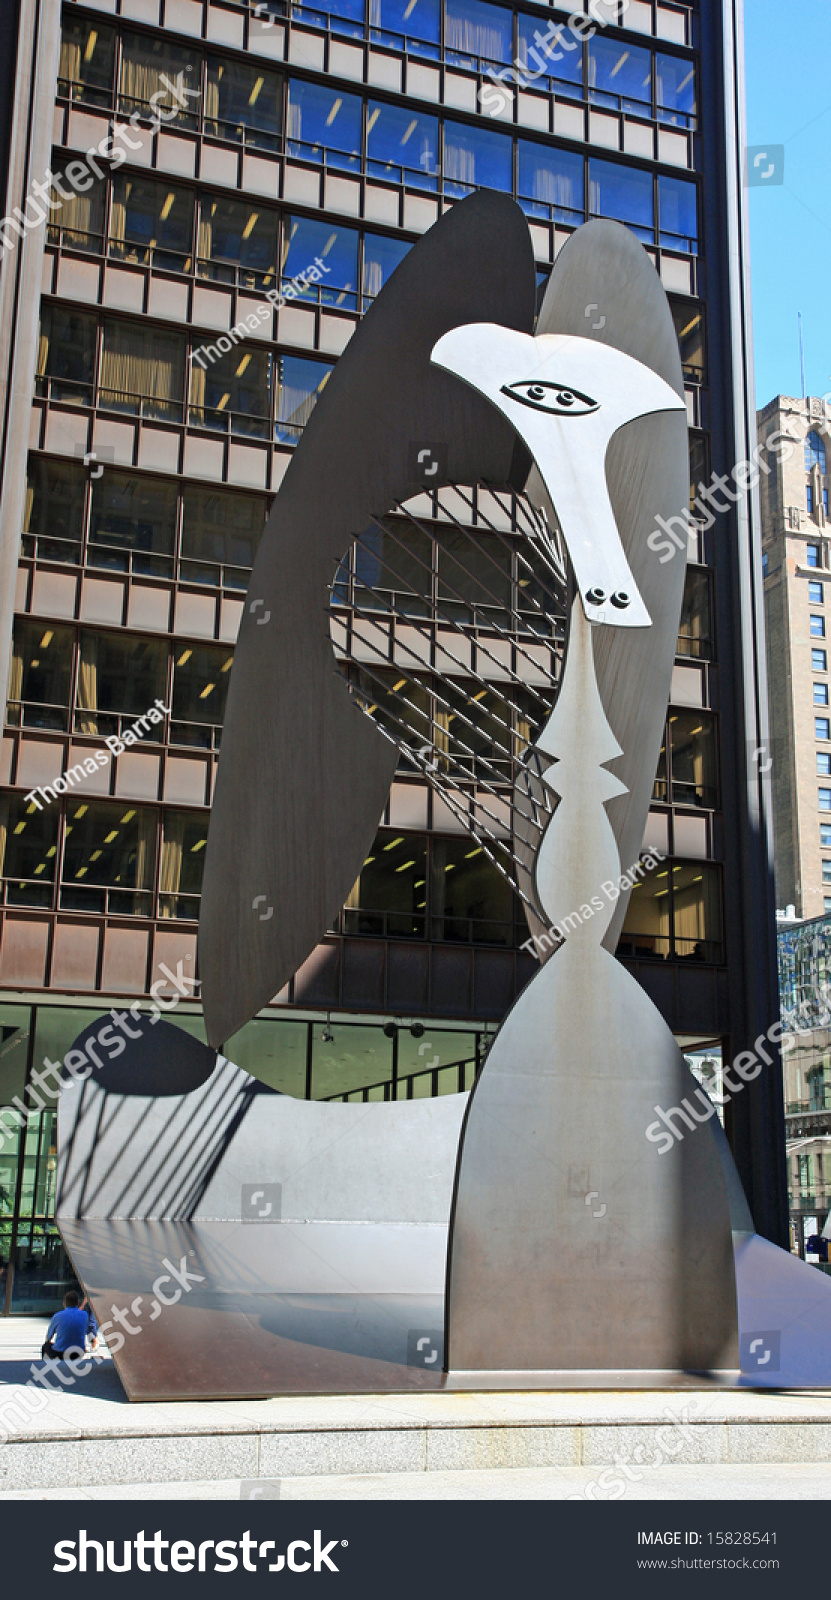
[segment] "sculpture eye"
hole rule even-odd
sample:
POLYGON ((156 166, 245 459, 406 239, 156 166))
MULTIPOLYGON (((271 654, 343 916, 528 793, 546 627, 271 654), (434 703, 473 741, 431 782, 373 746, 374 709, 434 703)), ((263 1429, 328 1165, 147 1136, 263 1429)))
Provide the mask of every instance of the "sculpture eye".
POLYGON ((530 380, 503 386, 502 393, 532 408, 559 416, 590 414, 599 408, 599 403, 579 391, 548 382, 537 382, 530 380))

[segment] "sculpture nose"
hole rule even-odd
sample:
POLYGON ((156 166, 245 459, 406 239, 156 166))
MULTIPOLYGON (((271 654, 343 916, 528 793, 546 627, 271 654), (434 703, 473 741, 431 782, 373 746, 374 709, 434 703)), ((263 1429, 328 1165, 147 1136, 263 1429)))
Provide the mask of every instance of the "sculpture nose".
POLYGON ((631 603, 631 597, 629 593, 623 590, 618 590, 609 595, 600 585, 594 585, 586 591, 586 601, 592 605, 601 606, 608 598, 613 606, 620 610, 626 609, 631 603))

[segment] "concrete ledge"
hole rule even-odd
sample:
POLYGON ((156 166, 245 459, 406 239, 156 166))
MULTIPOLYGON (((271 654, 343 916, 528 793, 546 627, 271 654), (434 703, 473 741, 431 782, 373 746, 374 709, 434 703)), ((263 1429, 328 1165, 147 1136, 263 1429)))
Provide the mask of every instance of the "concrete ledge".
MULTIPOLYGON (((791 1415, 777 1415, 769 1395, 741 1395, 743 1418, 712 1396, 701 1396, 697 1412, 667 1405, 665 1395, 641 1396, 638 1416, 617 1397, 597 1396, 576 1415, 572 1395, 552 1394, 508 1398, 525 1400, 525 1415, 494 1417, 492 1395, 470 1396, 467 1417, 447 1415, 445 1396, 422 1397, 418 1415, 396 1415, 386 1396, 359 1402, 363 1417, 340 1415, 292 1416, 215 1420, 171 1417, 166 1427, 154 1416, 142 1427, 132 1406, 128 1426, 106 1421, 53 1431, 45 1424, 0 1446, 0 1491, 194 1481, 324 1477, 560 1468, 605 1469, 627 1461, 646 1471, 654 1467, 831 1463, 831 1400, 824 1395, 807 1404, 803 1395, 791 1415)), ((280 1401, 263 1405, 288 1410, 280 1401)))

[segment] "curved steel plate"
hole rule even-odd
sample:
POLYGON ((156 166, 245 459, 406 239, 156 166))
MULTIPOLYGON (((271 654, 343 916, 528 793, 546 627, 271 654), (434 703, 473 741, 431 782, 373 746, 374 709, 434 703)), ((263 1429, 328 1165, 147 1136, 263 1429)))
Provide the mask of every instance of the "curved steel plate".
POLYGON ((354 704, 345 681, 336 672, 327 628, 328 588, 352 536, 422 487, 416 455, 425 442, 438 446, 442 465, 431 483, 508 482, 517 447, 514 431, 485 401, 430 365, 430 350, 445 331, 465 321, 495 319, 514 329, 531 330, 534 300, 533 255, 526 220, 513 200, 485 190, 456 205, 419 241, 393 274, 348 344, 316 406, 284 479, 254 566, 232 672, 204 872, 199 952, 208 1039, 218 1047, 270 1001, 307 957, 343 904, 370 847, 395 769, 396 751, 354 704))

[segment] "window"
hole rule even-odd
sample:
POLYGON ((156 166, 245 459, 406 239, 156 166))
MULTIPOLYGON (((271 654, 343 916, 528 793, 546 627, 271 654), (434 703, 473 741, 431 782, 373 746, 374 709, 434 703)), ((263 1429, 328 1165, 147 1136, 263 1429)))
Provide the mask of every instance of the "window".
POLYGON ((831 736, 831 724, 828 718, 815 717, 815 737, 819 740, 828 740, 831 736))
POLYGON ((685 710, 672 710, 669 714, 671 799, 674 803, 712 808, 718 806, 718 772, 715 721, 712 715, 697 709, 685 710))
POLYGON ((160 868, 159 914, 163 918, 175 918, 198 919, 205 848, 207 842, 208 813, 166 812, 164 816, 160 868))
POLYGON ((431 612, 433 543, 429 535, 403 519, 386 518, 382 527, 372 523, 354 546, 355 605, 363 609, 391 607, 412 616, 430 617, 431 612))
MULTIPOLYGON (((329 28, 332 32, 350 37, 363 38, 365 5, 363 0, 324 0, 324 8, 320 10, 311 8, 295 0, 290 9, 292 17, 308 26, 329 28)), ((268 9, 276 11, 280 16, 285 15, 288 9, 284 0, 271 0, 268 9)), ((262 16, 262 8, 258 14, 262 16)))
POLYGON ((258 205, 223 197, 203 195, 200 208, 198 243, 198 271, 200 276, 249 288, 266 289, 275 286, 277 271, 277 214, 258 205))
POLYGON ((176 482, 105 468, 101 476, 92 482, 92 505, 87 559, 90 565, 124 571, 132 569, 135 573, 157 576, 172 576, 175 546, 177 489, 176 482))
POLYGON ((813 688, 813 700, 815 705, 829 705, 829 687, 827 683, 814 683, 813 688))
POLYGON ((74 187, 66 176, 67 162, 55 163, 50 206, 54 205, 47 230, 47 238, 50 245, 62 242, 64 247, 101 254, 103 248, 106 183, 92 182, 85 193, 74 187))
POLYGON ((703 310, 689 302, 683 303, 676 302, 671 307, 680 353, 684 377, 687 382, 701 384, 706 381, 705 366, 705 347, 703 310))
POLYGON ((658 175, 659 224, 659 242, 664 247, 693 254, 697 254, 697 196, 695 183, 682 179, 658 175))
POLYGON ((831 849, 831 824, 820 824, 820 844, 822 849, 831 849))
POLYGON ((520 138, 518 142, 518 173, 517 190, 520 202, 527 215, 575 224, 582 221, 584 213, 584 163, 582 155, 564 150, 558 150, 520 138))
POLYGON ((489 4, 484 0, 446 0, 445 17, 445 58, 448 65, 477 72, 485 70, 492 63, 510 63, 512 58, 513 19, 511 11, 501 6, 489 4))
POLYGON ((431 938, 437 939, 479 942, 507 945, 513 943, 514 895, 510 885, 473 838, 450 839, 434 835, 431 840, 431 869, 430 884, 431 938))
POLYGON ((275 439, 279 442, 294 443, 300 435, 330 375, 332 367, 321 362, 295 357, 279 355, 277 359, 276 370, 278 388, 275 439))
POLYGON ((110 230, 110 252, 119 258, 173 271, 190 272, 192 264, 193 197, 191 192, 160 182, 120 175, 114 178, 110 230))
POLYGON ((197 127, 197 113, 189 109, 183 109, 173 93, 180 73, 182 83, 188 87, 198 88, 201 74, 201 59, 192 49, 174 45, 168 37, 151 37, 127 32, 123 35, 119 98, 119 109, 129 115, 136 110, 149 117, 155 113, 150 97, 155 97, 154 104, 163 111, 169 126, 197 127))
POLYGON ((211 746, 211 727, 221 727, 223 721, 230 673, 233 663, 233 652, 226 647, 202 646, 194 645, 177 648, 174 667, 171 736, 171 742, 211 746))
POLYGON ((54 400, 83 404, 91 403, 95 359, 96 323, 93 317, 69 310, 61 306, 47 303, 42 306, 37 363, 37 394, 48 394, 54 400))
POLYGON ((472 540, 462 529, 440 529, 436 541, 438 552, 438 597, 443 614, 452 616, 454 620, 465 623, 474 621, 472 608, 480 608, 501 625, 507 625, 507 617, 503 614, 511 605, 511 574, 510 553, 496 534, 478 534, 472 540))
MULTIPOLYGON (((352 666, 348 670, 353 694, 362 711, 402 743, 417 750, 434 741, 431 715, 431 698, 428 684, 408 676, 401 676, 401 670, 374 664, 380 659, 376 657, 366 670, 352 666)), ((420 769, 405 755, 399 754, 399 769, 411 771, 420 769)), ((355 637, 365 637, 365 627, 359 617, 355 624, 355 637)))
POLYGON ((656 54, 656 92, 658 121, 682 127, 694 127, 696 107, 695 68, 689 59, 660 53, 656 54))
POLYGON ((282 80, 274 73, 243 62, 210 58, 208 62, 205 107, 205 132, 223 139, 245 144, 250 147, 277 150, 281 128, 282 80))
POLYGON ((812 659, 812 670, 819 671, 825 672, 827 669, 827 652, 823 649, 819 649, 813 648, 811 653, 812 659))
POLYGON ((654 217, 652 175, 648 172, 592 158, 589 163, 590 215, 608 217, 628 224, 637 237, 646 243, 654 243, 654 217))
POLYGON ((76 707, 74 723, 76 732, 103 737, 121 732, 120 719, 131 722, 154 708, 158 714, 143 734, 143 738, 151 742, 160 741, 163 715, 155 701, 165 703, 166 675, 168 650, 166 643, 120 634, 84 630, 80 637, 76 707))
POLYGON ((457 198, 463 197, 474 188, 489 188, 511 192, 513 188, 512 168, 513 164, 512 141, 500 133, 477 126, 468 126, 445 120, 444 127, 444 160, 445 194, 457 198))
POLYGON ((426 926, 427 878, 427 842, 423 834, 381 834, 377 836, 359 877, 348 898, 343 913, 344 932, 410 937, 424 937, 426 926))
POLYGON ((442 699, 436 710, 434 741, 439 757, 439 770, 457 776, 461 774, 488 783, 510 782, 510 708, 498 690, 481 688, 476 681, 450 680, 445 686, 442 699))
POLYGON ((806 546, 806 563, 809 568, 820 568, 820 549, 817 544, 809 543, 806 546))
POLYGON ((804 460, 805 470, 810 472, 815 465, 824 476, 826 470, 826 456, 824 444, 820 436, 815 430, 811 430, 806 437, 804 448, 804 460))
POLYGON ((364 235, 362 292, 364 297, 364 309, 366 309, 366 302, 377 295, 391 274, 411 248, 409 241, 388 238, 368 233, 364 235))
POLYGON ((819 614, 811 614, 809 620, 811 636, 818 637, 825 637, 825 619, 823 615, 819 614))
POLYGON ((339 93, 324 86, 292 79, 289 84, 287 155, 307 161, 322 162, 325 156, 326 166, 356 171, 360 170, 362 112, 362 100, 355 95, 339 93))
POLYGON ((189 419, 192 425, 266 439, 270 430, 269 418, 270 404, 269 382, 272 369, 272 358, 269 352, 240 345, 233 346, 204 367, 195 357, 192 364, 189 419))
POLYGON ((809 514, 813 514, 814 508, 814 497, 813 486, 810 484, 806 484, 806 500, 807 510, 809 514))
POLYGON ((184 491, 181 576, 189 582, 204 582, 242 589, 247 587, 268 510, 268 502, 262 497, 223 490, 186 486, 184 491))
POLYGON ((831 883, 831 859, 822 861, 822 877, 823 883, 831 883))
POLYGON ((71 674, 73 637, 70 629, 19 620, 15 621, 8 695, 9 703, 7 719, 11 725, 66 730, 71 674))
POLYGON ((810 604, 822 605, 824 602, 824 590, 822 582, 809 581, 808 588, 808 596, 810 604))
POLYGON ((410 110, 401 106, 369 102, 367 125, 367 171, 369 175, 418 188, 433 190, 437 188, 438 166, 438 122, 436 117, 410 110))
POLYGON ((155 812, 122 804, 71 801, 67 807, 61 898, 62 908, 103 913, 107 907, 120 914, 148 916, 152 909, 152 888, 155 864, 157 823, 155 812))
POLYGON ((594 103, 644 116, 652 113, 652 71, 650 51, 595 34, 589 41, 588 58, 590 100, 594 103))
POLYGON ((543 18, 519 13, 518 18, 518 57, 524 77, 538 81, 541 88, 550 92, 555 85, 558 93, 570 93, 573 98, 583 98, 583 47, 581 39, 574 31, 563 25, 547 39, 548 25, 543 29, 543 18))
POLYGON ((763 578, 767 578, 769 571, 769 557, 767 552, 762 552, 762 572, 763 578))
POLYGON ((184 342, 180 335, 135 322, 105 318, 98 403, 109 409, 156 420, 182 421, 185 355, 184 342))
POLYGON ((440 0, 370 0, 371 38, 373 42, 387 43, 397 49, 406 48, 407 53, 435 59, 440 57, 440 0))
POLYGON ((20 795, 0 795, 0 867, 5 883, 7 904, 51 907, 56 856, 59 807, 53 803, 37 805, 20 795))
POLYGON ((76 563, 80 558, 80 547, 83 530, 86 475, 80 463, 30 456, 24 518, 23 554, 31 555, 37 552, 48 559, 76 563))
POLYGON ((642 957, 675 958, 697 961, 719 961, 723 958, 722 937, 721 891, 718 868, 703 862, 666 862, 648 873, 633 889, 618 947, 618 955, 642 957))
POLYGON ((326 305, 342 306, 352 310, 358 310, 358 232, 350 227, 344 227, 333 221, 318 221, 291 216, 284 218, 281 276, 283 284, 314 265, 316 260, 323 263, 321 281, 309 283, 301 292, 326 305))
POLYGON ((824 511, 828 514, 829 506, 828 489, 824 487, 822 491, 823 505, 824 511))
POLYGON ((831 753, 818 751, 816 754, 816 768, 818 776, 831 776, 831 753))
POLYGON ((818 808, 821 810, 831 811, 831 788, 820 787, 818 791, 818 808))
POLYGON ((111 28, 92 21, 65 18, 62 24, 58 92, 97 105, 107 106, 111 104, 114 64, 114 33, 111 28))

